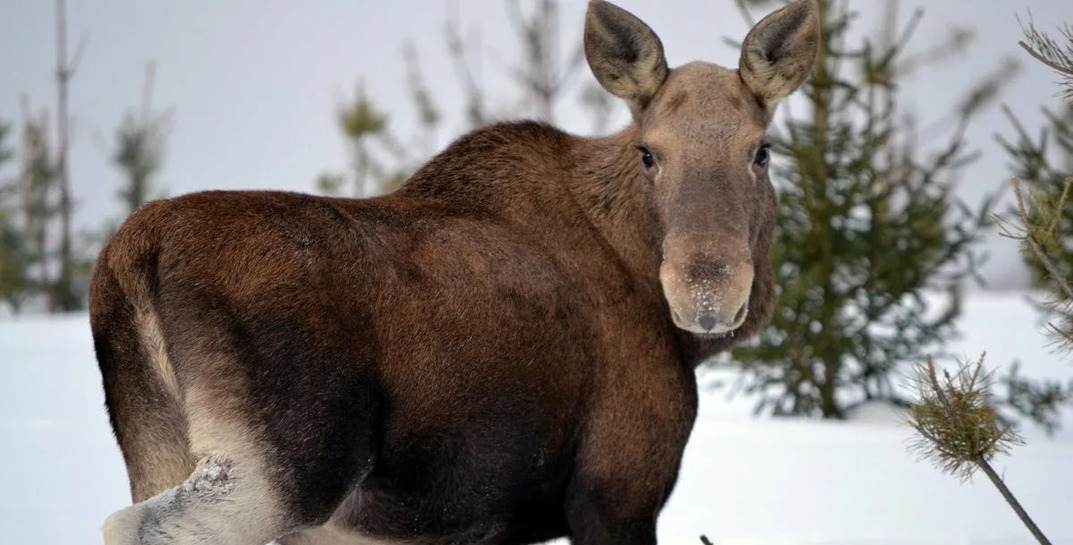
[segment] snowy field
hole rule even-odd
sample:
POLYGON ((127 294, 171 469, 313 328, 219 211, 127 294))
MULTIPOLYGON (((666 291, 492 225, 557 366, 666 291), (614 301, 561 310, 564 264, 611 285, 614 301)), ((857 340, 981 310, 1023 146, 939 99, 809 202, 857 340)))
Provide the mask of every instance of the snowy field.
MULTIPOLYGON (((680 481, 659 525, 661 544, 698 544, 698 534, 705 533, 718 545, 1026 545, 1034 543, 992 486, 982 478, 963 485, 906 453, 907 431, 900 423, 900 416, 880 407, 868 407, 850 421, 837 423, 749 418, 749 400, 727 401, 721 392, 703 393, 701 412, 686 454, 680 481)), ((98 528, 107 514, 128 502, 127 484, 119 453, 110 434, 85 314, 56 318, 29 318, 0 321, 0 435, 5 459, 0 464, 0 524, 2 545, 73 545, 101 543, 98 528)), ((1036 430, 1025 430, 1030 444, 994 464, 1055 544, 1073 544, 1073 414, 1064 414, 1065 429, 1049 440, 1036 430)), ((974 294, 967 300, 961 338, 953 352, 973 356, 986 349, 993 367, 1021 359, 1026 376, 1073 377, 1073 366, 1043 349, 1034 313, 1020 294, 974 294)))

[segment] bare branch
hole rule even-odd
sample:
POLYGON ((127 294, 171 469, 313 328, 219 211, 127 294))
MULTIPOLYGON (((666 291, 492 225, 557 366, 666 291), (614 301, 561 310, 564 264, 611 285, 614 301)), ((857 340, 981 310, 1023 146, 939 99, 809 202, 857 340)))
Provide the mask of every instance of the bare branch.
POLYGON ((1066 75, 1073 76, 1073 69, 1062 65, 1055 61, 1048 58, 1041 53, 1036 51, 1033 47, 1023 41, 1019 41, 1018 45, 1035 59, 1056 71, 1066 75))
POLYGON ((466 95, 466 113, 470 123, 474 127, 483 125, 486 119, 484 108, 484 99, 483 92, 474 74, 466 49, 466 45, 458 25, 457 17, 448 19, 445 25, 445 38, 456 76, 466 95))
POLYGON ((1019 46, 1035 59, 1056 72, 1064 79, 1064 95, 1067 100, 1073 101, 1073 26, 1067 25, 1060 27, 1059 32, 1063 39, 1064 43, 1060 43, 1049 35, 1036 29, 1030 13, 1027 25, 1021 21, 1022 30, 1026 40, 1018 41, 1019 46))
POLYGON ((756 22, 744 0, 736 0, 735 4, 739 11, 743 19, 747 24, 750 28, 755 26, 756 22))

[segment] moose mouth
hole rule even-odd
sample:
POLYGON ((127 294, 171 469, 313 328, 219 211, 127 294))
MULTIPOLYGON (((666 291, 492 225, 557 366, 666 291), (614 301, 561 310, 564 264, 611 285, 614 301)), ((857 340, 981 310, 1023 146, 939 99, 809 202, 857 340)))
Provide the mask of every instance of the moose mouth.
POLYGON ((683 319, 677 309, 671 308, 671 315, 674 325, 680 329, 701 337, 717 339, 727 337, 733 337, 737 330, 743 326, 748 315, 748 304, 744 304, 735 315, 732 324, 728 326, 719 326, 713 313, 700 313, 695 321, 688 321, 683 319))

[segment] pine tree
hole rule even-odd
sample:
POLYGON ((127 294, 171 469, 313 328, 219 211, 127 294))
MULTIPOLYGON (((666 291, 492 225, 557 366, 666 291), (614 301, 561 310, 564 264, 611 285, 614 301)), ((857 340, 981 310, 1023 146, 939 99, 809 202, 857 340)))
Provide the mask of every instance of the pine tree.
POLYGON ((86 41, 82 40, 73 56, 68 56, 66 0, 55 0, 56 42, 56 59, 55 74, 57 85, 57 96, 55 174, 55 183, 58 194, 57 212, 59 224, 59 240, 56 254, 57 270, 56 278, 48 287, 48 307, 50 312, 78 310, 84 306, 85 290, 78 284, 86 284, 85 266, 75 255, 73 236, 73 213, 75 204, 71 189, 69 161, 70 137, 69 101, 69 84, 76 72, 86 41))
MULTIPOLYGON (((398 187, 410 171, 409 154, 395 139, 388 126, 389 116, 377 107, 359 82, 353 97, 338 108, 336 116, 337 123, 347 143, 351 158, 351 171, 348 175, 336 172, 324 172, 315 179, 314 185, 320 192, 331 195, 339 195, 349 180, 353 187, 352 196, 357 197, 372 197, 392 191, 398 187)), ((427 110, 421 111, 421 105, 431 109, 431 103, 423 104, 419 101, 428 95, 423 95, 415 98, 419 106, 419 112, 426 120, 436 114, 427 110)))
POLYGON ((54 286, 53 274, 58 267, 54 266, 55 256, 50 239, 53 225, 59 212, 55 197, 57 186, 57 173, 52 150, 49 143, 48 118, 44 110, 36 115, 29 113, 29 107, 25 105, 26 113, 22 127, 21 158, 21 169, 18 182, 20 199, 19 206, 22 225, 21 230, 28 262, 27 295, 40 294, 49 298, 54 286))
MULTIPOLYGON (((18 182, 0 178, 0 300, 8 305, 13 312, 18 312, 22 302, 26 295, 27 281, 27 271, 29 260, 23 234, 16 224, 15 219, 17 207, 10 206, 10 201, 18 195, 18 182)), ((13 153, 7 146, 6 140, 11 129, 11 124, 0 122, 0 174, 4 173, 3 166, 13 158, 13 153)))
MULTIPOLYGON (((7 147, 6 140, 11 128, 10 124, 0 120, 0 170, 3 166, 13 158, 13 151, 7 147)), ((3 184, 0 184, 4 189, 9 189, 9 183, 5 180, 3 184)))
MULTIPOLYGON (((505 4, 507 18, 515 30, 522 58, 506 71, 520 92, 513 104, 489 105, 480 79, 479 62, 481 53, 478 34, 463 35, 456 18, 448 18, 445 27, 446 47, 465 97, 461 113, 469 128, 477 128, 494 120, 527 117, 553 123, 557 106, 567 97, 583 60, 580 42, 563 54, 559 52, 559 3, 553 0, 526 3, 510 0, 505 4)), ((379 110, 360 85, 356 94, 339 112, 340 126, 351 150, 355 196, 372 196, 392 191, 398 187, 435 151, 443 116, 425 82, 419 67, 417 49, 407 42, 403 47, 403 60, 407 69, 407 82, 418 125, 411 145, 402 145, 388 126, 389 115, 379 110)), ((609 95, 592 82, 580 98, 592 113, 594 127, 598 132, 607 126, 612 104, 609 95)), ((348 177, 340 173, 325 172, 314 181, 318 191, 330 194, 339 194, 348 177)))
MULTIPOLYGON (((1062 76, 1062 93, 1067 102, 1058 113, 1043 108, 1047 123, 1034 140, 1010 107, 1004 109, 1017 135, 1012 141, 1000 135, 999 140, 1011 158, 1012 182, 1015 206, 1001 221, 1003 235, 1020 242, 1022 257, 1033 273, 1033 285, 1047 294, 1038 306, 1047 320, 1052 346, 1067 353, 1073 350, 1073 217, 1073 136, 1073 28, 1068 24, 1061 28, 1059 40, 1039 31, 1031 21, 1023 29, 1026 39, 1018 44, 1032 57, 1062 76)), ((1000 381, 1007 389, 1006 405, 1015 411, 1041 425, 1049 432, 1056 430, 1061 409, 1073 402, 1073 379, 1067 385, 1053 379, 1033 380, 1020 376, 1016 363, 1000 381)))
MULTIPOLYGON (((923 457, 932 460, 943 470, 964 480, 969 480, 978 469, 985 474, 1040 545, 1050 545, 1050 541, 1031 518, 990 462, 995 455, 1005 454, 1022 441, 1009 422, 1003 422, 992 396, 992 376, 984 369, 982 356, 975 364, 959 366, 954 373, 943 372, 941 377, 931 359, 916 368, 917 397, 911 406, 909 423, 918 434, 914 447, 923 457)), ((999 137, 1012 157, 1014 170, 1032 185, 1027 189, 1018 177, 1012 183, 1015 205, 1013 212, 1000 220, 1005 235, 1020 241, 1024 255, 1036 272, 1037 281, 1052 293, 1052 300, 1045 308, 1061 320, 1050 325, 1057 345, 1064 350, 1073 350, 1073 291, 1067 269, 1062 269, 1067 242, 1073 236, 1068 215, 1073 177, 1052 168, 1047 147, 1048 133, 1045 128, 1038 143, 1033 141, 1011 112, 1006 110, 1018 132, 1018 142, 1013 144, 999 137)), ((1059 405, 1073 399, 1073 380, 1067 390, 1055 382, 1039 382, 1020 378, 1015 364, 1009 376, 1003 380, 1008 390, 1007 405, 1052 429, 1059 405)), ((1030 25, 1024 29, 1026 37, 1020 44, 1031 56, 1063 75, 1066 98, 1073 99, 1073 27, 1066 26, 1063 35, 1069 42, 1063 46, 1030 25)), ((1070 158, 1069 132, 1062 119, 1047 113, 1060 146, 1070 158)))
MULTIPOLYGON (((972 247, 988 223, 988 202, 974 212, 953 195, 953 181, 971 158, 964 134, 970 120, 995 94, 1011 67, 1006 64, 974 87, 949 115, 953 121, 945 144, 930 149, 920 145, 915 125, 906 121, 896 98, 899 78, 920 64, 905 55, 906 45, 922 14, 918 11, 903 32, 878 44, 868 40, 855 48, 847 38, 854 17, 846 3, 819 0, 824 28, 815 71, 803 94, 809 115, 788 117, 775 134, 775 171, 780 193, 779 227, 773 255, 780 294, 771 326, 755 342, 735 350, 731 358, 744 368, 743 390, 759 396, 757 412, 843 417, 848 403, 871 399, 899 399, 892 383, 897 368, 921 359, 929 347, 940 346, 955 333, 953 321, 960 311, 959 285, 975 264, 972 247)), ((950 42, 932 51, 930 58, 963 44, 963 37, 954 33, 950 42)))
POLYGON ((168 122, 168 114, 158 114, 153 112, 151 104, 154 67, 151 63, 147 68, 140 113, 127 112, 116 132, 116 148, 112 158, 114 162, 126 175, 126 185, 119 191, 119 196, 126 206, 128 213, 132 212, 148 200, 152 199, 156 190, 152 185, 152 178, 161 169, 163 162, 163 151, 168 122))
MULTIPOLYGON (((1029 224, 1039 226, 1035 231, 1035 240, 1047 254, 1055 269, 1057 278, 1073 278, 1073 206, 1062 205, 1070 197, 1067 193, 1067 180, 1073 177, 1073 103, 1055 112, 1045 107, 1042 111, 1047 122, 1036 138, 1032 137, 1011 108, 1005 106, 1004 110, 1017 136, 1013 141, 1001 135, 997 138, 1010 157, 1012 177, 1025 183, 1025 203, 1029 224)), ((1029 245, 1023 245, 1023 256, 1033 275, 1033 284, 1037 287, 1049 287, 1052 276, 1043 260, 1039 258, 1029 245)), ((1014 209, 1012 214, 1018 217, 1019 211, 1014 209)))
POLYGON ((1061 38, 1057 40, 1038 30, 1031 21, 1023 28, 1026 39, 1019 44, 1031 56, 1063 77, 1062 92, 1067 102, 1057 113, 1045 107, 1042 111, 1047 121, 1035 140, 1009 107, 1004 109, 1017 135, 1012 141, 1000 135, 998 139, 1010 157, 1016 206, 1010 214, 1015 220, 1004 222, 1003 234, 1021 242, 1022 257, 1033 273, 1033 284, 1049 293, 1049 298, 1041 305, 1050 320, 1050 332, 1058 345, 1073 346, 1073 287, 1069 284, 1073 278, 1073 208, 1071 204, 1073 184, 1073 27, 1067 25, 1060 30, 1061 38))
POLYGON ((369 142, 372 137, 383 133, 387 126, 387 117, 376 109, 368 98, 362 85, 358 84, 354 97, 348 104, 339 108, 338 119, 340 129, 350 145, 354 171, 354 196, 371 196, 378 193, 377 178, 381 171, 380 165, 369 150, 369 142))

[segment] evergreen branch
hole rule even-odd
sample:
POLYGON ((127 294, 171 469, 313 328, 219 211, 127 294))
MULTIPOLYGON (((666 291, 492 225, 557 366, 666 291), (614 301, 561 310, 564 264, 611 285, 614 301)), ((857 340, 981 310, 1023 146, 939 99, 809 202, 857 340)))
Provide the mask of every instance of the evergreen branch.
POLYGON ((913 449, 919 452, 922 458, 933 460, 940 469, 964 480, 970 479, 980 460, 988 460, 999 454, 1007 453, 1012 445, 1021 444, 1021 439, 1011 427, 999 425, 997 414, 990 401, 991 375, 983 370, 984 354, 972 364, 962 363, 953 374, 944 371, 941 381, 931 356, 915 367, 914 379, 918 400, 910 406, 909 425, 923 438, 914 443, 913 449))
MULTIPOLYGON (((1073 300, 1073 288, 1044 250, 1042 246, 1038 241, 1031 227, 1032 223, 1025 202, 1024 193, 1019 179, 1015 178, 1011 181, 1016 201, 1017 211, 1024 228, 1024 235, 1023 239, 1042 266, 1046 269, 1052 280, 1061 290, 1067 300, 1073 300)), ((1063 201, 1058 204, 1059 208, 1064 204, 1064 198, 1068 196, 1069 187, 1073 182, 1073 176, 1066 180, 1066 186, 1062 193, 1063 201)))
POLYGON ((980 469, 990 480, 1027 528, 1041 545, 1051 544, 989 462, 995 455, 1007 453, 1011 445, 1022 442, 1009 425, 1000 425, 996 412, 990 402, 991 375, 983 370, 984 354, 974 363, 961 365, 952 375, 945 371, 941 380, 930 357, 924 363, 917 366, 914 379, 918 392, 918 400, 910 408, 909 424, 921 437, 912 445, 923 457, 932 459, 943 470, 963 479, 970 479, 975 469, 980 469))
POLYGON ((988 461, 997 454, 1008 452, 1010 445, 1020 443, 1019 439, 1009 426, 1001 427, 997 421, 997 414, 989 402, 990 376, 983 368, 984 355, 973 364, 960 366, 954 374, 944 372, 941 382, 934 364, 929 357, 926 363, 916 367, 915 379, 919 398, 910 409, 910 426, 922 437, 913 446, 927 458, 935 459, 941 469, 964 478, 970 477, 974 469, 982 470, 1040 545, 1050 545, 1050 542, 988 461))
POLYGON ((470 58, 458 24, 457 16, 445 22, 444 35, 448 52, 458 81, 462 88, 466 98, 465 107, 467 118, 472 126, 476 127, 484 124, 486 120, 483 89, 478 83, 478 77, 474 75, 474 71, 470 64, 470 58))
POLYGON ((1051 223, 1048 227, 1047 232, 1051 234, 1055 233, 1057 229, 1058 223, 1061 217, 1061 213, 1058 213, 1067 201, 1068 200, 1070 188, 1073 183, 1073 176, 1065 180, 1061 194, 1051 223))
MULTIPOLYGON (((1036 422, 1050 435, 1059 427, 1062 407, 1073 400, 1073 379, 1066 385, 1056 380, 1047 380, 1037 381, 1020 376, 1020 363, 1015 361, 1010 367, 1007 374, 999 380, 1006 393, 1004 404, 1015 412, 1036 422)), ((1056 331, 1064 339, 1068 337, 1064 332, 1056 331)))
POLYGON ((1064 78, 1065 89, 1064 94, 1067 100, 1073 101, 1073 26, 1067 25, 1059 29, 1060 33, 1067 43, 1061 44, 1049 35, 1038 30, 1031 19, 1031 13, 1027 26, 1021 22, 1022 30, 1025 36, 1025 40, 1019 41, 1018 45, 1032 57, 1057 73, 1064 78))
POLYGON ((1038 61, 1052 69, 1062 74, 1073 77, 1073 65, 1069 66, 1066 66, 1038 51, 1024 41, 1019 41, 1018 45, 1030 55, 1038 61))

